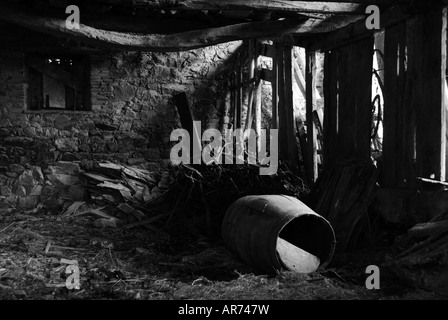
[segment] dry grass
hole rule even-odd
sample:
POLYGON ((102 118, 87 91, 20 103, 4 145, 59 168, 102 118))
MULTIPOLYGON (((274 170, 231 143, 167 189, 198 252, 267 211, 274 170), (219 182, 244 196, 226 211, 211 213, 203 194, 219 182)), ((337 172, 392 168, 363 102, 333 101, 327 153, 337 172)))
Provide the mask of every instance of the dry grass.
POLYGON ((156 235, 149 230, 108 228, 100 229, 92 227, 93 217, 79 217, 64 219, 42 213, 23 214, 11 211, 7 211, 0 214, 0 299, 111 299, 115 300, 134 299, 156 300, 181 299, 258 300, 375 299, 382 298, 379 294, 365 289, 361 283, 356 284, 351 281, 344 281, 319 273, 306 275, 289 272, 282 272, 275 276, 268 276, 256 273, 250 268, 234 258, 227 250, 220 241, 210 242, 206 239, 192 239, 180 234, 174 238, 164 234, 156 235), (64 287, 55 288, 55 284, 65 285, 65 265, 60 263, 62 258, 78 260, 81 278, 81 289, 71 291, 64 287))

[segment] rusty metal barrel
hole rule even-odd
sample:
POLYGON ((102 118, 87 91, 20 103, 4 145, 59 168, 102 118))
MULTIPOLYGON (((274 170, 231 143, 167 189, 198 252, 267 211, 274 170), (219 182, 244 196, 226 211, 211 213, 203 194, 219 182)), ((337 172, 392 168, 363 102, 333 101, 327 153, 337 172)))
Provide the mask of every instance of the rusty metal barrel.
POLYGON ((313 272, 318 268, 323 268, 330 262, 334 252, 336 241, 334 231, 330 223, 299 200, 293 197, 282 195, 256 195, 242 197, 233 203, 227 210, 223 220, 222 229, 222 236, 225 243, 241 260, 262 272, 273 273, 282 269, 293 270, 303 273, 313 272))

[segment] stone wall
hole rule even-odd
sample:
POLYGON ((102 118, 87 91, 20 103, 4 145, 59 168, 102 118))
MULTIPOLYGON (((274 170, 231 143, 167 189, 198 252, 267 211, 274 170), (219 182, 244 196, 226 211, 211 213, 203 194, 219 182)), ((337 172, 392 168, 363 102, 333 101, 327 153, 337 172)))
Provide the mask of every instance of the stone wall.
POLYGON ((152 171, 167 163, 172 144, 169 140, 171 131, 180 126, 177 111, 172 102, 173 95, 178 92, 187 92, 195 120, 202 120, 204 130, 211 127, 218 128, 224 107, 226 91, 226 78, 232 66, 233 52, 240 50, 241 42, 234 42, 185 52, 169 53, 145 53, 135 52, 117 53, 105 52, 90 54, 92 111, 27 111, 27 87, 28 78, 24 52, 0 53, 0 206, 16 206, 30 208, 41 201, 40 197, 46 186, 53 187, 63 184, 77 184, 68 177, 63 177, 62 183, 57 175, 76 175, 68 163, 76 163, 84 159, 107 160, 141 166, 152 171), (64 163, 59 168, 55 163, 64 163))

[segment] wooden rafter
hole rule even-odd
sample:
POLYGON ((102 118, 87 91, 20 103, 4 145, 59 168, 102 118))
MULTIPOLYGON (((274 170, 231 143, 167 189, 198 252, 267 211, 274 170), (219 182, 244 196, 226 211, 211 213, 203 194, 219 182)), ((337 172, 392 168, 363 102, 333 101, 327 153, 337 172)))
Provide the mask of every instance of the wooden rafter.
MULTIPOLYGON (((349 25, 334 31, 317 36, 310 40, 305 44, 311 51, 318 50, 327 51, 334 47, 362 39, 363 38, 369 36, 378 31, 379 30, 370 30, 366 28, 364 19, 361 21, 355 22, 349 25)), ((382 28, 393 25, 408 18, 410 15, 399 6, 394 6, 381 14, 381 26, 382 28)))
POLYGON ((137 6, 146 8, 180 10, 250 10, 273 11, 289 11, 302 12, 325 13, 364 13, 366 6, 373 4, 380 5, 405 4, 409 3, 409 0, 381 0, 377 1, 365 0, 352 0, 340 1, 336 0, 330 1, 313 1, 265 0, 180 0, 176 1, 170 0, 101 0, 101 2, 116 5, 137 6))
MULTIPOLYGON (((290 19, 271 21, 248 22, 220 27, 168 34, 139 34, 111 31, 94 28, 80 23, 80 29, 67 29, 66 21, 62 19, 40 16, 21 7, 0 3, 0 20, 18 25, 25 28, 57 36, 74 38, 94 45, 112 47, 116 49, 129 50, 156 51, 172 51, 187 50, 237 40, 253 38, 269 38, 288 37, 294 34, 318 32, 322 21, 316 21, 312 19, 294 20, 290 19)), ((121 22, 117 21, 117 25, 121 22)))

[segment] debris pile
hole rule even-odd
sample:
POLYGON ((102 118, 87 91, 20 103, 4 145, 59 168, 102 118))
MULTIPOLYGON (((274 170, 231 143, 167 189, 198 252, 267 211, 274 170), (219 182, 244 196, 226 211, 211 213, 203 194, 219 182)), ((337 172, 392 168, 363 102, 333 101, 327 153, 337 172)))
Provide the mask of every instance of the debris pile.
POLYGON ((337 242, 336 251, 342 251, 355 246, 361 234, 368 233, 370 223, 368 213, 368 208, 374 197, 374 190, 378 177, 378 169, 369 161, 354 159, 350 159, 340 163, 329 171, 323 172, 317 181, 310 195, 311 207, 314 211, 327 219, 331 224, 335 231, 337 242))
POLYGON ((418 224, 408 230, 407 234, 397 238, 393 249, 398 253, 394 256, 389 258, 385 265, 391 268, 399 277, 408 282, 412 286, 435 292, 439 294, 448 295, 448 220, 445 214, 435 218, 426 223, 418 224))
POLYGON ((158 229, 149 225, 161 219, 164 215, 158 215, 156 211, 151 209, 150 204, 163 196, 169 189, 172 181, 169 171, 150 172, 150 171, 137 167, 107 162, 102 163, 94 161, 88 161, 86 160, 81 163, 82 170, 79 175, 87 194, 88 200, 88 204, 84 201, 78 201, 71 204, 64 213, 63 216, 77 216, 87 214, 97 215, 98 219, 93 224, 98 227, 113 227, 125 225, 128 228, 139 226, 145 226, 152 230, 158 229))
POLYGON ((260 176, 258 166, 246 164, 229 166, 221 165, 205 165, 193 166, 181 164, 162 171, 154 172, 131 166, 112 163, 101 163, 93 161, 84 161, 80 164, 83 171, 79 174, 89 197, 89 203, 75 202, 65 211, 64 216, 75 216, 85 214, 92 214, 98 217, 94 224, 99 227, 114 227, 122 224, 126 229, 141 226, 156 231, 169 228, 188 232, 197 237, 219 235, 221 222, 226 209, 234 201, 242 196, 254 194, 285 194, 300 198, 309 191, 303 181, 291 171, 286 163, 280 163, 277 174, 272 176, 260 176))

